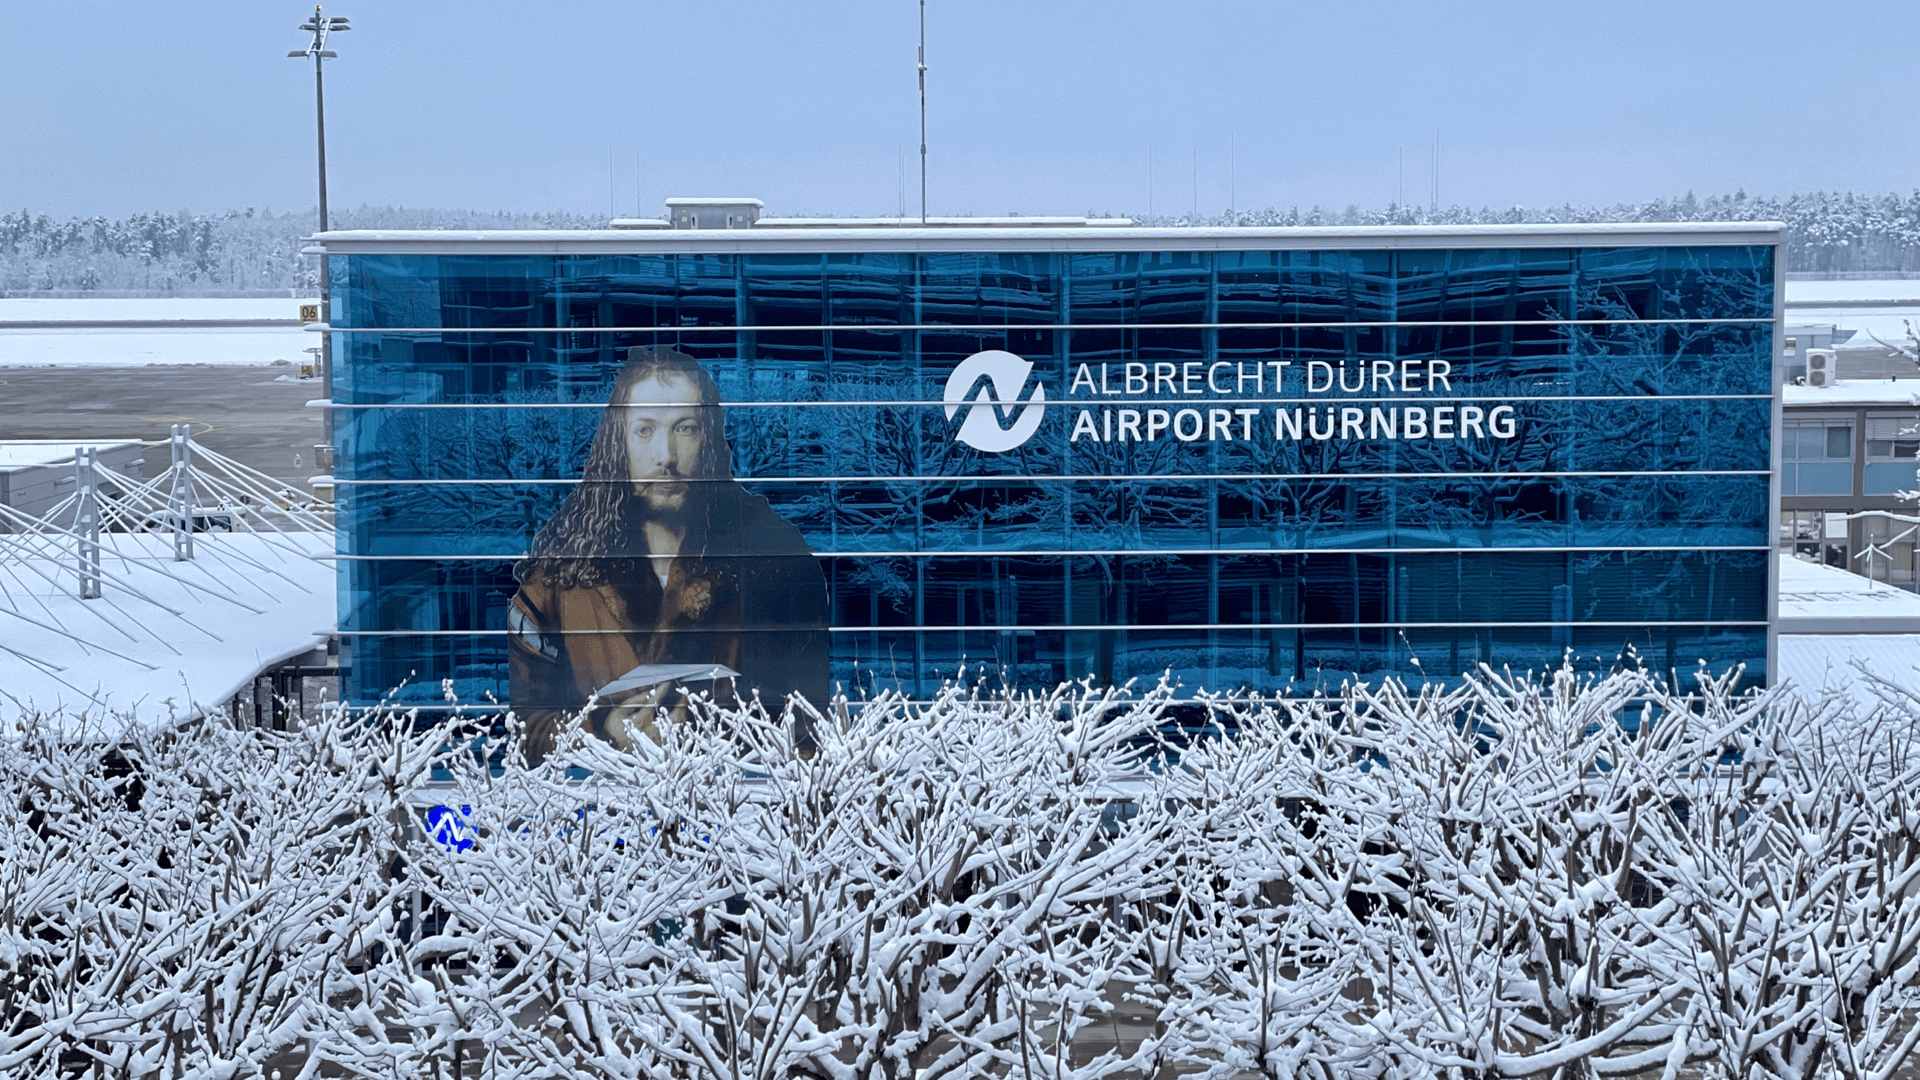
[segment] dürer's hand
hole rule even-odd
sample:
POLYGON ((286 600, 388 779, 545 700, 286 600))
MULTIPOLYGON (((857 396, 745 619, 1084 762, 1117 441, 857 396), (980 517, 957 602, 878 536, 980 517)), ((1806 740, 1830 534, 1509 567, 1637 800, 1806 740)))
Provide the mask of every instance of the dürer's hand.
POLYGON ((651 741, 657 741, 658 735, 657 727, 662 699, 671 693, 671 688, 663 684, 631 691, 612 700, 604 724, 606 736, 610 743, 622 750, 631 750, 637 739, 643 737, 651 741))

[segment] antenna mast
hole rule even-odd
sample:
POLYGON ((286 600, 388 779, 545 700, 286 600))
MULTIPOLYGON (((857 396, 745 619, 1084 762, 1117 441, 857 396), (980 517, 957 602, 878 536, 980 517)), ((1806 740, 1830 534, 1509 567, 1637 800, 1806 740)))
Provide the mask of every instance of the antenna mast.
POLYGON ((923 226, 927 224, 927 153, 926 130, 926 75, 928 68, 925 62, 925 26, 926 0, 920 0, 919 6, 920 20, 920 33, 917 69, 920 101, 920 142, 921 218, 923 226))

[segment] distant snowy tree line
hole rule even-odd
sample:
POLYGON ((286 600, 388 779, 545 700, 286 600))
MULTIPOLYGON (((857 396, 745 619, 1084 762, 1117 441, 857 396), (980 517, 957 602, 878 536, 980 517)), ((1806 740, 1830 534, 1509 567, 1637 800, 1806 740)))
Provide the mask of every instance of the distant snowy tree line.
MULTIPOLYGON (((30 296, 37 293, 191 295, 285 294, 289 290, 310 291, 318 288, 317 260, 301 254, 304 239, 315 230, 312 212, 278 214, 250 209, 219 214, 143 213, 120 219, 96 218, 59 220, 25 211, 0 214, 0 296, 30 296)), ((335 228, 492 229, 604 227, 605 219, 566 213, 490 213, 363 206, 334 212, 335 228)))
POLYGON ((1598 206, 1523 207, 1495 208, 1392 206, 1382 209, 1362 209, 1354 204, 1336 212, 1315 206, 1304 212, 1297 207, 1282 211, 1272 208, 1215 215, 1141 218, 1142 224, 1219 226, 1234 225, 1295 226, 1329 225, 1500 224, 1542 223, 1780 221, 1786 225, 1785 245, 1788 272, 1920 272, 1920 188, 1907 194, 1863 195, 1850 192, 1817 192, 1784 198, 1754 197, 1743 192, 1699 198, 1690 193, 1682 197, 1598 206))
POLYGON ((1209 703, 1221 737, 1168 738, 1166 687, 1133 697, 1071 685, 1030 698, 949 692, 930 704, 888 699, 803 712, 814 733, 802 754, 786 716, 712 709, 624 753, 572 731, 545 763, 526 765, 511 721, 490 744, 466 716, 333 716, 286 734, 213 724, 89 742, 49 724, 0 743, 0 1071, 23 1076, 695 1077, 715 1080, 1202 1077, 1890 1077, 1913 1053, 1920 968, 1920 703, 1894 694, 1870 717, 1839 701, 1735 693, 1731 675, 1679 693, 1637 671, 1522 679, 1483 668, 1463 682, 1350 688, 1332 697, 1209 703))
MULTIPOLYGON (((318 287, 315 260, 299 253, 314 224, 313 214, 248 210, 217 214, 145 213, 123 218, 57 219, 24 211, 0 214, 0 295, 19 296, 41 293, 143 293, 181 295, 261 294, 318 287)), ((1389 206, 1383 209, 1267 209, 1215 215, 1139 218, 1146 225, 1256 226, 1776 220, 1786 222, 1788 270, 1818 272, 1920 272, 1920 188, 1908 194, 1862 195, 1849 192, 1818 192, 1781 198, 1735 195, 1669 198, 1604 206, 1482 208, 1389 206)), ((335 212, 336 228, 480 229, 604 227, 602 216, 568 213, 494 213, 363 206, 335 212)))

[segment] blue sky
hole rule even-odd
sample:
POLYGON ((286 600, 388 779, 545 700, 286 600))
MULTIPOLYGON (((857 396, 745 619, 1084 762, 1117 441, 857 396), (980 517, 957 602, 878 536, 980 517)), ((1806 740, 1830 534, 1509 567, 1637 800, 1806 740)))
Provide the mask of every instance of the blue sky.
MULTIPOLYGON (((930 209, 937 214, 1144 212, 1152 145, 1154 209, 1162 213, 1227 207, 1384 205, 1398 196, 1403 155, 1407 201, 1426 202, 1431 144, 1440 131, 1443 200, 1478 206, 1631 200, 1684 192, 1908 189, 1920 182, 1920 7, 1911 0, 1840 3, 1708 0, 1609 3, 1364 3, 931 0, 929 8, 930 209)), ((656 213, 666 195, 741 194, 765 198, 772 213, 886 214, 899 210, 901 151, 907 156, 907 210, 918 212, 913 0, 798 3, 349 0, 327 10, 353 19, 327 72, 333 203, 607 212, 610 194, 620 213, 656 213)), ((273 0, 185 0, 160 6, 78 0, 17 0, 0 35, 0 207, 66 215, 314 205, 311 66, 285 57, 310 6, 273 0)))

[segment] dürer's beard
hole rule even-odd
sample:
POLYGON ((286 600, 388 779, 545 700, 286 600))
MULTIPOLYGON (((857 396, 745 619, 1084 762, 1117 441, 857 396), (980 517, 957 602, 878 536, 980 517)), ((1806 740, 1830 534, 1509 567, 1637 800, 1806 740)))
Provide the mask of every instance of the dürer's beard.
POLYGON ((635 483, 639 505, 642 511, 640 525, 647 552, 654 562, 655 570, 664 579, 669 570, 669 560, 682 554, 690 519, 691 485, 685 482, 671 483, 635 483))
POLYGON ((634 494, 639 501, 645 517, 648 521, 676 527, 684 527, 691 500, 691 486, 687 481, 663 477, 656 479, 636 480, 633 484, 634 494))

